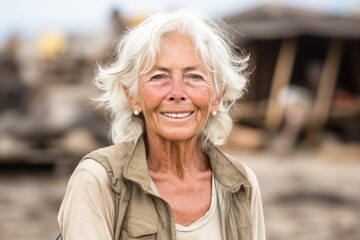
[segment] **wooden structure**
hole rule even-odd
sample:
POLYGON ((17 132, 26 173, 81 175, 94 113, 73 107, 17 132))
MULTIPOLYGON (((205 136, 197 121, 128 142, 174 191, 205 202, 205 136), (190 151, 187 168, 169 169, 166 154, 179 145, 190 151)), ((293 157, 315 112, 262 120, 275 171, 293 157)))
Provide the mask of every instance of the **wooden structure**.
POLYGON ((238 111, 232 114, 235 119, 247 124, 267 129, 270 133, 276 133, 284 124, 286 103, 278 101, 282 91, 292 86, 297 86, 308 92, 311 97, 311 106, 301 134, 305 136, 310 142, 316 142, 323 131, 329 129, 345 140, 360 140, 360 18, 335 16, 298 9, 275 6, 264 6, 242 13, 228 17, 226 21, 234 28, 237 34, 237 43, 250 53, 250 77, 249 92, 238 111))

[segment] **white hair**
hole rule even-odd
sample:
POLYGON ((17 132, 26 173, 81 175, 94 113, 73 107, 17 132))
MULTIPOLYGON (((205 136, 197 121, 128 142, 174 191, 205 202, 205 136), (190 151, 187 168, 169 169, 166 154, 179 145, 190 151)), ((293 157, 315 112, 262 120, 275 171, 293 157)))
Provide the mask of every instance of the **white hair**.
POLYGON ((124 86, 128 87, 130 95, 136 95, 138 88, 138 82, 140 74, 148 72, 155 65, 162 38, 166 33, 177 32, 191 37, 195 46, 197 55, 201 57, 209 71, 213 74, 214 84, 214 98, 224 93, 222 100, 218 107, 218 114, 214 116, 210 114, 201 135, 202 144, 208 140, 217 145, 224 143, 232 128, 232 120, 229 115, 229 110, 236 100, 241 97, 247 81, 247 75, 243 72, 247 65, 248 57, 241 56, 232 42, 227 26, 221 21, 215 22, 193 11, 184 9, 169 13, 153 15, 137 26, 127 31, 120 40, 117 49, 117 58, 106 68, 100 67, 95 78, 95 85, 104 92, 97 100, 101 101, 112 113, 111 136, 113 143, 128 142, 134 142, 143 132, 145 127, 144 118, 133 115, 133 111, 124 91, 124 86))

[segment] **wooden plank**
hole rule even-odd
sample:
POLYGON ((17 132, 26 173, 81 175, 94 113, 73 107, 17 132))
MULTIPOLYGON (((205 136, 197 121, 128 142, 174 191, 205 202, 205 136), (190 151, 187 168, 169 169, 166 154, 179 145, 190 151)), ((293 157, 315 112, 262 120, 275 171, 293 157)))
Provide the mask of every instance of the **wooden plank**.
POLYGON ((296 55, 297 47, 297 39, 287 39, 282 42, 277 61, 272 82, 265 119, 265 125, 268 130, 272 131, 276 131, 279 127, 282 121, 284 113, 284 109, 278 101, 278 96, 280 90, 288 85, 290 81, 293 70, 296 55))
POLYGON ((310 144, 317 142, 319 136, 325 125, 329 115, 333 93, 334 93, 336 82, 339 71, 341 60, 343 45, 342 40, 336 39, 332 39, 330 43, 329 47, 322 72, 320 78, 319 86, 318 87, 313 109, 310 116, 307 132, 307 142, 310 144))

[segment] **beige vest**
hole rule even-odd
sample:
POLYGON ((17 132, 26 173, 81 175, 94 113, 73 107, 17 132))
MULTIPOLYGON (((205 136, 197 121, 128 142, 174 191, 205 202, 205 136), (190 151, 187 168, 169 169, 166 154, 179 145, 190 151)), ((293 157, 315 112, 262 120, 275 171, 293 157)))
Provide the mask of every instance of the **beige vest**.
MULTIPOLYGON (((156 196, 150 189, 150 179, 147 167, 145 148, 143 139, 141 137, 135 145, 128 143, 115 145, 97 150, 85 156, 83 159, 92 159, 98 162, 106 169, 112 189, 114 193, 115 214, 114 239, 118 240, 137 239, 176 240, 176 234, 174 218, 169 204, 162 199, 156 196)), ((226 156, 214 146, 210 145, 205 151, 209 157, 212 169, 216 180, 218 195, 223 198, 223 206, 220 206, 221 212, 221 227, 226 239, 237 240, 252 240, 252 231, 250 211, 250 185, 246 175, 246 171, 243 165, 239 162, 226 156)))

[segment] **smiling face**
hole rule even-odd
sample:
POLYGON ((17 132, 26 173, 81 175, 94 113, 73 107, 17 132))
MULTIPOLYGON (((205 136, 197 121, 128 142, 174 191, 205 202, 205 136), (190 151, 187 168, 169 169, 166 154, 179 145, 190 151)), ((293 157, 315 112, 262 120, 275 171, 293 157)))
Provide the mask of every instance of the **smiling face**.
POLYGON ((203 62, 195 53, 195 48, 190 37, 177 33, 169 33, 163 37, 155 66, 148 72, 140 76, 139 81, 139 85, 138 98, 134 97, 128 97, 134 110, 143 111, 148 136, 149 140, 153 137, 158 137, 172 141, 183 141, 195 138, 199 135, 205 124, 210 112, 217 110, 219 100, 212 102, 213 88, 213 80, 212 75, 203 62))

